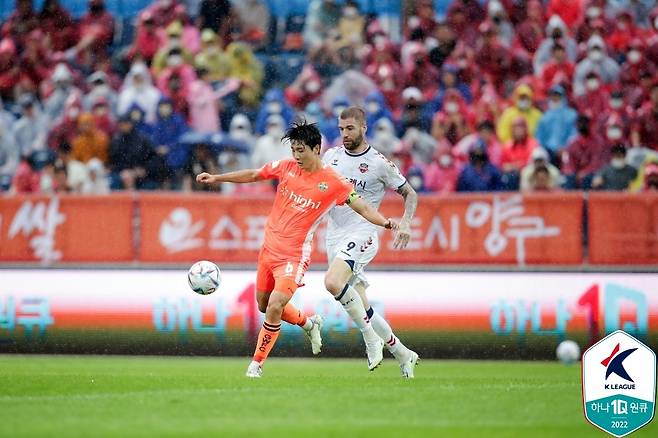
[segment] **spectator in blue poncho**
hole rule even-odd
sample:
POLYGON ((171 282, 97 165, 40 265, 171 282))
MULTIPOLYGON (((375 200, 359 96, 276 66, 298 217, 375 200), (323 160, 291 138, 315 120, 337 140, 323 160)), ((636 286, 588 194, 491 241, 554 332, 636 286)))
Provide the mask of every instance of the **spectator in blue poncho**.
POLYGON ((188 162, 190 151, 189 145, 181 144, 178 141, 181 135, 187 131, 188 127, 181 114, 174 111, 172 101, 167 98, 162 98, 159 103, 157 109, 156 122, 153 127, 153 142, 159 155, 163 156, 169 169, 174 173, 174 184, 178 179, 178 175, 188 162))
POLYGON ((393 117, 389 109, 386 104, 383 94, 379 91, 375 90, 368 94, 365 99, 365 108, 367 116, 366 121, 367 126, 374 127, 377 122, 382 119, 387 119, 393 122, 393 117))
POLYGON ((283 91, 278 88, 273 88, 266 93, 260 109, 257 115, 255 123, 255 133, 262 136, 266 131, 266 122, 269 116, 274 115, 280 115, 284 120, 287 127, 294 119, 295 115, 295 111, 285 100, 283 91))
POLYGON ((549 90, 548 109, 544 112, 539 121, 536 129, 535 136, 543 148, 549 151, 553 156, 567 146, 569 142, 577 133, 576 128, 577 112, 567 104, 565 89, 559 85, 555 85, 549 90))

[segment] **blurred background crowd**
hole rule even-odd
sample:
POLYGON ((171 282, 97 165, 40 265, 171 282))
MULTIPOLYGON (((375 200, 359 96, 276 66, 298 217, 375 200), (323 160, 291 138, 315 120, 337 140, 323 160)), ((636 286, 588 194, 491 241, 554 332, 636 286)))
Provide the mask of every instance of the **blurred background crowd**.
MULTIPOLYGON (((323 134, 323 150, 341 145, 336 116, 349 105, 361 105, 367 112, 369 142, 396 163, 418 192, 605 190, 658 191, 658 7, 655 0, 414 0, 405 1, 301 0, 164 0, 131 2, 133 10, 119 12, 118 0, 15 0, 15 7, 0 13, 0 191, 15 193, 106 193, 112 190, 203 190, 192 179, 199 171, 218 172, 260 165, 289 155, 289 148, 279 141, 288 124, 299 116, 318 124, 323 134)), ((221 191, 273 191, 271 184, 222 187, 221 191)))

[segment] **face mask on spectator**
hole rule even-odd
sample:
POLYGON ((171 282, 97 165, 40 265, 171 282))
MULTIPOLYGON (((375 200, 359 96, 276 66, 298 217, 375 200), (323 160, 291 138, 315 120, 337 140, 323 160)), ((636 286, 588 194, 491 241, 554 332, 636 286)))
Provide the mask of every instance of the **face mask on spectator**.
POLYGON ((422 177, 415 175, 414 175, 408 178, 409 185, 410 184, 414 190, 419 191, 422 189, 423 185, 423 181, 422 177))
POLYGON ((593 91, 598 89, 600 84, 599 85, 599 80, 595 78, 591 78, 586 81, 586 85, 587 89, 593 91))
POLYGON ((639 51, 635 50, 631 50, 628 54, 627 59, 628 57, 628 61, 632 64, 637 64, 641 59, 641 54, 639 51))
POLYGON ((169 45, 172 46, 179 47, 181 43, 181 41, 179 37, 174 36, 170 36, 168 39, 169 45))
POLYGON ((456 113, 459 109, 459 105, 456 102, 452 101, 448 101, 450 102, 446 102, 445 107, 446 112, 452 114, 456 113))
POLYGON ((167 58, 167 65, 170 67, 176 67, 180 66, 183 62, 183 58, 179 55, 174 55, 167 58))
POLYGON ((267 127, 266 132, 269 136, 278 138, 282 136, 283 136, 283 131, 282 127, 278 124, 274 123, 275 124, 269 124, 267 127))
POLYGON ((267 112, 270 114, 277 114, 281 113, 282 107, 281 103, 280 102, 272 101, 274 102, 269 102, 267 105, 267 112))
POLYGON ((106 115, 108 111, 107 112, 107 107, 103 106, 96 106, 98 107, 94 108, 94 114, 97 116, 101 117, 106 115))
POLYGON ((610 100, 610 107, 614 109, 620 109, 623 105, 623 99, 614 98, 610 100))
POLYGON ((622 130, 618 127, 609 127, 606 131, 607 138, 611 140, 617 140, 621 138, 622 136, 622 130))
POLYGON ((530 98, 524 97, 520 99, 519 100, 517 105, 520 110, 526 110, 530 108, 531 104, 530 98))
POLYGON ((72 120, 76 120, 80 113, 80 109, 76 107, 71 107, 67 112, 67 117, 72 120))
POLYGON ((603 58, 603 53, 600 49, 596 48, 591 50, 590 50, 588 54, 588 58, 593 62, 598 62, 602 60, 603 58))
POLYGON ((206 52, 209 54, 214 55, 218 53, 219 53, 219 47, 216 45, 212 45, 208 47, 207 46, 206 52))
POLYGON ((357 16, 358 15, 358 11, 356 8, 352 7, 348 7, 343 10, 343 15, 348 18, 352 18, 357 16))
POLYGON ((163 117, 167 117, 171 114, 173 110, 171 106, 172 105, 161 105, 158 109, 159 114, 163 117))
POLYGON ((449 155, 441 155, 439 158, 439 164, 440 166, 445 168, 450 167, 453 161, 451 156, 449 155))
POLYGON ((590 19, 594 19, 598 18, 601 14, 601 8, 600 8, 596 6, 592 6, 586 9, 586 16, 590 19))
POLYGON ((309 81, 305 84, 305 88, 308 93, 315 93, 319 90, 321 86, 318 80, 312 80, 310 81, 309 81))
POLYGON ((625 164, 625 160, 624 158, 616 157, 611 159, 611 166, 616 169, 620 169, 624 168, 625 164))
POLYGON ((372 101, 367 104, 366 108, 369 113, 374 114, 378 112, 379 110, 379 104, 376 102, 372 101))
POLYGON ((555 109, 559 108, 561 104, 561 100, 557 99, 559 100, 550 99, 548 103, 549 110, 550 109, 555 109))

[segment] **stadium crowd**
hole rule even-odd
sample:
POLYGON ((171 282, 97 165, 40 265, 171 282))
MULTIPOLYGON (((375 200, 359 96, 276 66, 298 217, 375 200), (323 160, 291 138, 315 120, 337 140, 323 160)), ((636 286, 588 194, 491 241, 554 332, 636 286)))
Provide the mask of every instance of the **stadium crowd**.
MULTIPOLYGON (((193 0, 156 0, 134 18, 133 36, 123 44, 117 44, 115 17, 108 13, 103 0, 89 0, 87 13, 75 21, 58 0, 46 0, 38 12, 29 0, 16 0, 16 10, 0 25, 0 189, 12 193, 100 193, 124 189, 203 190, 192 177, 203 170, 213 173, 262 164, 290 155, 279 139, 292 119, 301 116, 320 125, 325 149, 341 144, 336 116, 349 105, 361 105, 368 113, 368 134, 373 145, 396 163, 418 192, 602 190, 658 190, 658 11, 655 0, 452 0, 445 14, 437 14, 432 0, 408 1, 398 17, 401 31, 390 24, 396 19, 364 13, 358 1, 310 0, 307 13, 279 22, 263 1, 193 0), (270 61, 281 54, 302 54, 303 64, 292 80, 278 80, 270 61)), ((224 191, 271 191, 271 184, 247 187, 223 186, 224 191)))

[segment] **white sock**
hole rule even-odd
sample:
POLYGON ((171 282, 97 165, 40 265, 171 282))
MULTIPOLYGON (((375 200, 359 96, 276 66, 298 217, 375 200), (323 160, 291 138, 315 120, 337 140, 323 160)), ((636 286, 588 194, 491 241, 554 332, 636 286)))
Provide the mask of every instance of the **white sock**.
POLYGON ((386 346, 396 359, 401 360, 406 358, 408 350, 406 346, 396 337, 387 321, 380 315, 374 312, 374 310, 371 306, 370 309, 366 312, 377 335, 384 340, 386 346))
POLYGON ((300 326, 306 331, 310 331, 313 326, 313 322, 308 316, 306 322, 303 326, 300 326))
POLYGON ((334 298, 342 304, 345 310, 357 326, 361 331, 366 342, 372 342, 376 340, 378 336, 374 329, 366 312, 359 294, 353 287, 348 284, 346 284, 340 295, 334 298))

